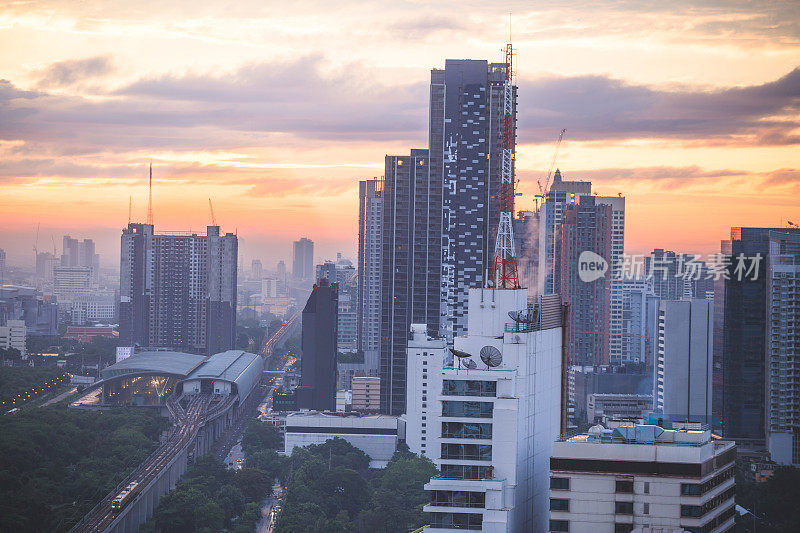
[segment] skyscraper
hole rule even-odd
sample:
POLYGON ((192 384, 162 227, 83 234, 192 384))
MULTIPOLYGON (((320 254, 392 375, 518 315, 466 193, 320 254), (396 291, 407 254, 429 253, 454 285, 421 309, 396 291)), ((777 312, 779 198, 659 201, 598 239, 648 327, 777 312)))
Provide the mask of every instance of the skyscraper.
POLYGON ((6 252, 2 249, 0 249, 0 285, 5 281, 6 263, 6 252))
MULTIPOLYGON (((482 286, 486 271, 490 268, 499 217, 499 190, 504 128, 511 128, 510 139, 515 139, 516 123, 516 86, 512 91, 512 123, 505 124, 504 100, 505 63, 491 63, 481 60, 446 60, 444 71, 436 69, 431 71, 429 138, 430 159, 429 163, 431 188, 427 192, 429 202, 441 202, 442 213, 441 292, 443 321, 437 322, 446 338, 465 332, 468 288, 482 286)), ((409 333, 406 325, 404 336, 409 333)))
POLYGON ((555 272, 559 275, 558 290, 565 302, 569 304, 568 338, 567 343, 571 365, 602 365, 609 364, 611 301, 612 230, 613 222, 611 205, 601 204, 592 196, 580 196, 575 202, 567 205, 556 243, 556 255, 555 272), (583 281, 579 272, 583 252, 591 252, 606 262, 607 269, 603 275, 595 279, 583 281))
POLYGON ((337 359, 338 288, 336 284, 331 285, 327 279, 322 279, 313 289, 302 312, 302 334, 301 383, 297 390, 297 400, 298 408, 335 411, 337 359))
POLYGON ((658 345, 654 376, 654 408, 670 420, 696 422, 710 425, 712 409, 713 335, 713 305, 709 300, 696 299, 677 301, 661 301, 659 306, 658 323, 658 345))
POLYGON ((304 237, 299 240, 294 242, 293 247, 293 269, 292 273, 294 278, 298 280, 310 280, 314 278, 314 243, 309 239, 304 237))
POLYGON ((770 230, 792 235, 800 235, 800 229, 733 227, 730 241, 723 241, 724 248, 729 248, 733 259, 740 254, 746 257, 761 257, 753 275, 740 276, 735 272, 736 262, 728 265, 724 283, 723 352, 722 356, 723 374, 723 430, 725 436, 737 441, 744 448, 761 447, 765 445, 766 380, 765 363, 767 356, 767 328, 768 294, 766 265, 769 261, 770 243, 770 230))
POLYGON ((251 263, 251 279, 257 280, 261 280, 264 276, 263 275, 263 267, 262 262, 258 259, 254 259, 251 263))
POLYGON ((363 351, 367 374, 376 375, 380 370, 381 328, 381 304, 383 209, 383 179, 374 178, 369 180, 362 180, 359 185, 358 286, 357 307, 358 349, 363 351))
POLYGON ((84 267, 90 269, 92 282, 97 283, 99 279, 99 255, 95 253, 95 244, 93 240, 89 239, 85 239, 81 242, 68 236, 63 236, 62 254, 60 260, 60 266, 65 267, 84 267))
POLYGON ((442 360, 428 352, 432 344, 415 341, 409 352, 421 358, 423 379, 427 368, 431 382, 427 424, 410 424, 407 428, 422 434, 408 439, 422 449, 421 442, 426 443, 426 455, 433 458, 441 473, 430 480, 425 489, 431 493, 431 503, 422 509, 430 514, 430 531, 468 529, 496 532, 548 532, 549 465, 554 443, 561 431, 562 395, 561 305, 558 296, 541 296, 536 304, 535 321, 522 323, 511 320, 508 313, 528 309, 527 289, 494 289, 472 288, 469 292, 468 332, 454 339, 454 349, 458 351, 457 363, 437 368, 434 364, 442 360))
POLYGON ((381 411, 387 414, 400 415, 406 410, 406 355, 411 323, 427 324, 429 336, 436 337, 440 333, 441 287, 441 205, 436 194, 439 186, 433 172, 429 172, 428 150, 414 149, 409 156, 387 156, 383 197, 381 308, 381 411))
POLYGON ((554 273, 556 258, 556 242, 559 226, 562 222, 567 205, 573 204, 582 195, 591 195, 591 182, 585 181, 563 181, 560 169, 556 169, 552 182, 539 211, 539 252, 538 285, 541 289, 541 294, 551 294, 559 292, 557 286, 560 276, 554 273))
POLYGON ((617 276, 613 275, 614 266, 622 263, 624 251, 625 203, 625 198, 621 196, 602 197, 596 195, 595 202, 600 205, 607 205, 611 207, 611 218, 610 265, 609 269, 612 273, 609 280, 610 290, 609 335, 609 362, 616 364, 621 363, 623 338, 622 337, 622 280, 617 276))
POLYGON ((789 234, 785 231, 769 231, 769 252, 766 271, 767 299, 766 317, 767 351, 768 378, 766 384, 767 430, 767 446, 773 461, 800 466, 800 367, 800 233, 789 234))
POLYGON ((653 356, 653 350, 657 343, 657 322, 659 299, 653 294, 644 278, 622 280, 623 302, 622 333, 622 352, 620 360, 621 364, 636 363, 644 364, 647 369, 652 370, 653 356))
POLYGON ((219 226, 209 226, 205 235, 193 233, 156 233, 150 224, 131 223, 122 233, 120 275, 120 340, 123 345, 138 344, 147 347, 163 347, 212 354, 233 348, 235 340, 238 242, 235 234, 220 235, 219 226))

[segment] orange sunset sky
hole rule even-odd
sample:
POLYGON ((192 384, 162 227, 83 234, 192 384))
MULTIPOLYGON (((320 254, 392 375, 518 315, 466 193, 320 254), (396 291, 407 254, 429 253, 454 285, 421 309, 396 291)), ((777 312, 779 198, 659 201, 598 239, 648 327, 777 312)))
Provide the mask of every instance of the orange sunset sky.
POLYGON ((12 265, 32 266, 35 225, 42 224, 38 248, 46 250, 64 234, 95 239, 106 267, 118 263, 120 230, 127 222, 130 196, 135 220, 145 219, 148 161, 153 161, 155 222, 158 230, 203 229, 209 222, 208 197, 224 231, 238 231, 245 264, 258 256, 271 268, 278 259, 291 260, 291 241, 305 235, 317 242, 317 260, 333 257, 338 250, 352 257, 357 244, 357 180, 382 174, 384 154, 406 154, 411 147, 426 147, 429 72, 449 58, 500 59, 500 48, 508 38, 510 12, 519 86, 518 171, 521 210, 533 207, 537 179, 547 173, 559 129, 567 128, 558 163, 566 179, 590 179, 600 194, 627 196, 626 250, 637 253, 657 247, 700 253, 716 252, 732 226, 800 224, 800 3, 795 1, 473 2, 240 1, 236 2, 0 1, 0 243, 12 265))

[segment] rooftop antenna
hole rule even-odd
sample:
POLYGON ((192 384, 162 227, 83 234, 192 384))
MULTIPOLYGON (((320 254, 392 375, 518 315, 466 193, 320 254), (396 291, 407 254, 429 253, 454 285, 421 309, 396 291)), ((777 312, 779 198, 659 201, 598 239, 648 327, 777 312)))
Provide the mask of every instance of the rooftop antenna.
POLYGON ((514 243, 512 221, 515 191, 514 168, 515 137, 514 124, 513 47, 509 41, 504 50, 505 62, 505 79, 503 85, 503 99, 502 152, 500 170, 500 216, 495 244, 494 256, 492 262, 490 279, 486 279, 486 285, 493 288, 506 289, 516 289, 520 288, 514 243))
POLYGON ((149 182, 148 203, 148 207, 147 218, 146 223, 149 225, 153 225, 153 219, 152 196, 152 161, 150 162, 149 177, 149 182))
POLYGON ((212 201, 210 197, 209 199, 208 198, 209 202, 210 213, 212 224, 212 226, 217 226, 217 225, 213 209, 212 201))
POLYGON ((129 207, 128 218, 128 222, 129 226, 131 224, 132 212, 132 196, 129 196, 129 207))

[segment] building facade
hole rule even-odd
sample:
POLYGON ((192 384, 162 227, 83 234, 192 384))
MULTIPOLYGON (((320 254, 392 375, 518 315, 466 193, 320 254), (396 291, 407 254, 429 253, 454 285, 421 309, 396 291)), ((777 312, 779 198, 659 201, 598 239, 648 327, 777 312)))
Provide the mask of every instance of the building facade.
POLYGON ((386 414, 400 416, 406 411, 406 354, 411 323, 427 324, 429 335, 438 337, 441 318, 440 294, 441 286, 441 206, 433 173, 428 170, 428 150, 412 150, 410 156, 387 156, 383 194, 382 269, 381 298, 381 353, 380 366, 381 388, 381 411, 386 414))
POLYGON ((766 398, 766 432, 767 446, 773 461, 786 465, 800 466, 800 233, 790 234, 783 231, 769 231, 769 253, 767 261, 767 291, 766 328, 767 366, 768 372, 766 398))
POLYGON ((648 287, 647 281, 643 278, 622 280, 623 307, 622 326, 622 352, 620 360, 621 364, 636 363, 641 363, 647 368, 652 368, 657 335, 657 321, 659 300, 648 287))
POLYGON ((293 266, 292 273, 295 280, 310 280, 314 278, 314 245, 313 241, 304 237, 293 243, 293 266))
MULTIPOLYGON (((473 287, 480 287, 491 264, 499 217, 499 193, 504 131, 504 85, 506 72, 506 63, 491 63, 481 60, 447 60, 444 70, 431 70, 429 132, 431 197, 441 201, 442 215, 442 239, 441 262, 442 271, 441 300, 444 305, 440 336, 450 339, 466 331, 468 290, 473 287)), ((512 123, 505 126, 511 128, 511 152, 515 152, 516 126, 516 85, 512 91, 512 123)))
POLYGON ((736 447, 732 441, 712 440, 710 430, 673 430, 650 425, 630 425, 611 429, 595 426, 586 434, 560 440, 555 443, 551 460, 549 531, 576 533, 613 533, 651 528, 698 533, 719 533, 733 531, 735 517, 734 490, 736 447))
POLYGON ((707 300, 695 299, 678 301, 661 301, 659 306, 657 355, 654 376, 654 386, 655 410, 671 420, 712 424, 713 374, 713 303, 707 300))
POLYGON ((593 196, 581 196, 573 203, 567 205, 562 223, 559 227, 559 239, 557 243, 557 259, 555 268, 560 280, 557 288, 565 302, 569 305, 568 346, 570 365, 604 365, 609 363, 611 304, 612 285, 611 280, 613 209, 611 205, 598 203, 593 196), (580 271, 586 262, 582 256, 587 251, 606 263, 607 269, 603 275, 585 282, 580 271))
POLYGON ((354 376, 352 379, 352 410, 364 413, 377 413, 380 409, 380 378, 375 376, 354 376))
POLYGON ((406 415, 406 442, 413 453, 424 455, 433 460, 439 456, 439 450, 432 446, 441 429, 436 424, 437 416, 436 409, 440 406, 436 400, 441 386, 441 369, 453 358, 444 339, 429 337, 425 324, 412 324, 407 354, 407 381, 408 397, 406 415))
POLYGON ((301 383, 297 390, 297 404, 299 408, 323 411, 334 411, 337 386, 337 341, 338 319, 338 286, 329 284, 324 278, 312 291, 302 312, 302 334, 301 383))
POLYGON ((380 370, 381 330, 381 299, 383 236, 383 179, 374 178, 369 180, 362 180, 359 185, 358 285, 357 304, 357 334, 358 350, 363 351, 368 373, 376 376, 380 370))
POLYGON ((19 351, 22 359, 27 359, 26 342, 26 326, 24 320, 8 320, 4 325, 0 325, 0 348, 7 349, 15 349, 19 351))
POLYGON ((455 363, 431 371, 433 387, 431 433, 426 441, 440 471, 424 488, 431 493, 431 502, 423 508, 430 516, 430 531, 470 529, 492 532, 520 531, 545 532, 548 524, 549 462, 553 444, 561 430, 562 396, 561 304, 558 298, 537 303, 539 320, 526 323, 514 322, 508 313, 528 309, 527 289, 475 289, 469 291, 468 329, 465 335, 454 338, 455 363))
POLYGON ((238 239, 232 232, 221 236, 219 226, 208 226, 206 234, 169 232, 157 234, 151 224, 132 223, 123 232, 121 242, 120 285, 120 341, 122 345, 167 348, 211 354, 231 349, 234 345, 236 320, 238 239))

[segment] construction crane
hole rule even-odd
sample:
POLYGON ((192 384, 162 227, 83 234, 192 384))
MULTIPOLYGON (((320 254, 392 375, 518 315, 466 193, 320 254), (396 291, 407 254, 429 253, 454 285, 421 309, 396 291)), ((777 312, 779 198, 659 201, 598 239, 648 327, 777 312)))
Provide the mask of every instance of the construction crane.
POLYGON ((36 235, 35 240, 34 246, 35 258, 38 258, 38 243, 40 227, 40 223, 37 223, 36 235))
POLYGON ((544 186, 542 184, 541 180, 537 180, 539 191, 539 197, 544 198, 549 188, 552 175, 557 159, 558 154, 561 142, 566 131, 566 129, 562 129, 558 137, 552 162, 548 172, 544 186))
POLYGON ((212 201, 210 197, 209 199, 208 198, 209 202, 210 213, 212 224, 212 226, 217 226, 217 225, 213 209, 212 201))

